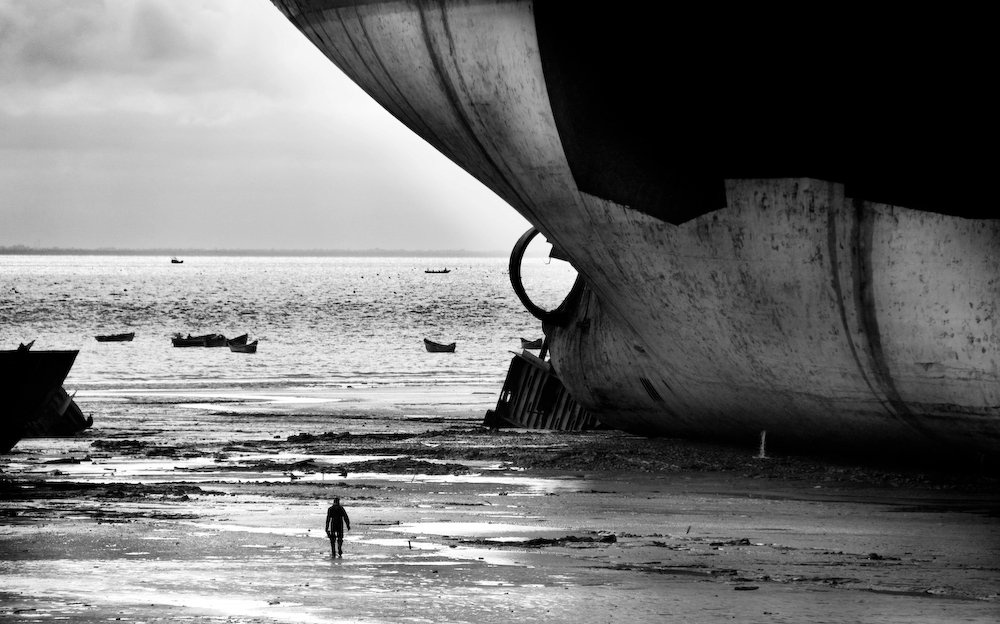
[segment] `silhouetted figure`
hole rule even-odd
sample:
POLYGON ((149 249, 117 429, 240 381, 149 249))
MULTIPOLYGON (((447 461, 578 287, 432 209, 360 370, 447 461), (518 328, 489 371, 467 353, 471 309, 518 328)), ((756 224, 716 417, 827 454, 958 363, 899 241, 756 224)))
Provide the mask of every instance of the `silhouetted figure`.
POLYGON ((350 530, 350 520, 346 511, 340 503, 339 497, 335 497, 331 506, 329 507, 326 518, 325 529, 331 544, 332 556, 342 556, 342 550, 344 530, 350 530))

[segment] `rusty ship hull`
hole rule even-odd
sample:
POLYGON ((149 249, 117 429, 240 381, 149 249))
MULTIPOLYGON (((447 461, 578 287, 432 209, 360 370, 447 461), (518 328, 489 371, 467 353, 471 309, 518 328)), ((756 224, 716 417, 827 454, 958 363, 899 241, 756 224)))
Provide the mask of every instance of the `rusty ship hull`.
POLYGON ((998 456, 1000 450, 1000 223, 987 169, 977 154, 995 140, 981 74, 985 55, 967 29, 927 44, 922 28, 953 34, 947 16, 907 14, 905 28, 867 14, 744 15, 667 15, 636 2, 610 4, 507 1, 392 2, 336 0, 272 0, 277 8, 328 58, 390 113, 503 198, 545 236, 578 273, 583 287, 543 320, 552 364, 574 399, 606 425, 638 433, 723 440, 753 440, 765 429, 770 443, 804 452, 841 450, 863 453, 998 456))

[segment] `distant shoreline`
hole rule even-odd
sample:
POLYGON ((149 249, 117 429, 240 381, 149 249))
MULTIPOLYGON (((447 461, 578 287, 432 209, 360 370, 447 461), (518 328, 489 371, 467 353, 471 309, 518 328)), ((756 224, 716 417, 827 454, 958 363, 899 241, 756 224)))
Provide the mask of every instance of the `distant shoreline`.
POLYGON ((101 248, 94 249, 72 248, 36 248, 19 245, 12 246, 0 246, 0 255, 80 255, 103 256, 156 256, 179 257, 212 256, 287 257, 507 257, 510 251, 428 250, 373 249, 357 250, 333 250, 313 249, 305 250, 283 249, 139 249, 101 248))

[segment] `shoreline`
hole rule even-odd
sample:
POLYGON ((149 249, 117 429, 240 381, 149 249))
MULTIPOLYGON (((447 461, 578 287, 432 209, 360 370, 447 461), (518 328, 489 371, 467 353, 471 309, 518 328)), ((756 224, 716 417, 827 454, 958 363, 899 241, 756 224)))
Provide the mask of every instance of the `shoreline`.
POLYGON ((28 440, 0 460, 0 621, 158 621, 210 617, 229 622, 527 622, 688 621, 993 622, 999 614, 1000 498, 995 477, 891 471, 781 456, 757 460, 752 450, 635 437, 617 432, 491 432, 481 427, 481 405, 496 399, 469 387, 429 392, 353 392, 351 401, 245 404, 246 411, 217 411, 207 393, 201 407, 131 399, 100 404, 107 413, 84 438, 28 440), (343 559, 331 559, 322 527, 323 515, 332 495, 342 496, 352 521, 343 559))

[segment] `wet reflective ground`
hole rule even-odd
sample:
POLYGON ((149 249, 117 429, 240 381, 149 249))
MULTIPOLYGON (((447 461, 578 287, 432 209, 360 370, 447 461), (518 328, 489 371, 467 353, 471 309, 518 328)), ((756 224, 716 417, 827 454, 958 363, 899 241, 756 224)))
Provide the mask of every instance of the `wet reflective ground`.
POLYGON ((336 396, 307 392, 287 402, 259 396, 115 394, 88 397, 109 414, 81 439, 24 441, 0 461, 4 489, 0 507, 0 622, 511 622, 995 622, 1000 614, 1000 531, 996 491, 988 481, 964 488, 950 482, 752 459, 717 466, 703 456, 686 469, 659 444, 610 432, 583 434, 489 433, 476 426, 495 398, 479 388, 430 391, 356 392, 336 396), (322 528, 326 507, 333 495, 341 496, 353 522, 341 558, 333 559, 322 528), (607 454, 614 448, 628 449, 620 459, 607 454))

